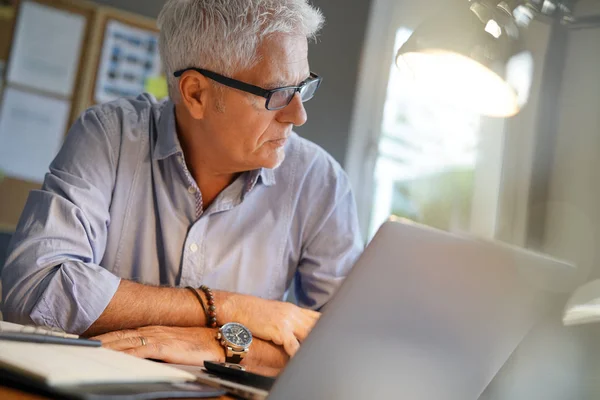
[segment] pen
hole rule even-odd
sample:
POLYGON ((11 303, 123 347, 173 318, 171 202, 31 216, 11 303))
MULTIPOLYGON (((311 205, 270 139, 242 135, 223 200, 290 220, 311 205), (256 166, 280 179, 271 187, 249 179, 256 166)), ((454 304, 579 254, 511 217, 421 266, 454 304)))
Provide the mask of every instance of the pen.
POLYGON ((101 341, 81 338, 63 337, 51 335, 20 332, 0 332, 0 341, 12 341, 36 343, 65 345, 95 347, 101 347, 101 341))

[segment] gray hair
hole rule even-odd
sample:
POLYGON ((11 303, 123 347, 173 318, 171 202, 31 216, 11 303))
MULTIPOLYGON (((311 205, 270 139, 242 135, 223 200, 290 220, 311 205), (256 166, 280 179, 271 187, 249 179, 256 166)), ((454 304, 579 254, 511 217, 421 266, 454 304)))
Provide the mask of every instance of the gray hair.
POLYGON ((308 39, 314 39, 323 24, 324 19, 320 11, 305 0, 168 0, 158 16, 158 26, 160 30, 159 44, 160 54, 168 81, 170 98, 175 101, 179 100, 178 79, 173 76, 174 71, 190 67, 200 67, 231 76, 235 71, 251 68, 258 62, 257 51, 259 45, 266 36, 277 33, 305 35, 308 39))

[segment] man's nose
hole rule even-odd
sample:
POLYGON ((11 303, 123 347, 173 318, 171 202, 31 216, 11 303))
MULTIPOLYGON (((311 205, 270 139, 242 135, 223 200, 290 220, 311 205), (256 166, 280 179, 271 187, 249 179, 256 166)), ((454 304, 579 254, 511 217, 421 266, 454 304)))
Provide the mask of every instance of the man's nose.
POLYGON ((283 123, 290 123, 296 126, 301 126, 306 122, 307 118, 307 114, 303 104, 299 93, 295 93, 295 94, 291 102, 284 108, 280 112, 278 120, 283 123))

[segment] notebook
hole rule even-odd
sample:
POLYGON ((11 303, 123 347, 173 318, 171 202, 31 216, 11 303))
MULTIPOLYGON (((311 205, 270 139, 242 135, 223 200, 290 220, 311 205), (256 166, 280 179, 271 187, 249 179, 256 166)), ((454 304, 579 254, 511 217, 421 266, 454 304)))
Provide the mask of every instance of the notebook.
MULTIPOLYGON (((195 381, 196 377, 191 373, 162 364, 138 358, 122 353, 103 348, 7 341, 0 340, 0 368, 36 381, 51 387, 91 384, 165 382, 180 382, 195 381)), ((27 327, 0 321, 0 329, 5 330, 22 330, 27 327)))

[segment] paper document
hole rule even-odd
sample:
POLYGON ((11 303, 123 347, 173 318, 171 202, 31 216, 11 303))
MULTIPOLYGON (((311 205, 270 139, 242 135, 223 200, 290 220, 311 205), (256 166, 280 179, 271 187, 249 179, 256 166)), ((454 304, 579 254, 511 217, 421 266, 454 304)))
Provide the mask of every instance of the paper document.
MULTIPOLYGON (((72 346, 6 341, 0 340, 0 369, 9 370, 53 387, 84 384, 163 382, 181 382, 192 381, 196 379, 194 375, 188 372, 162 364, 138 358, 119 352, 97 347, 72 346)), ((7 327, 15 328, 14 323, 7 327)))
POLYGON ((47 171, 50 163, 58 151, 67 128, 70 106, 67 101, 25 92, 8 86, 5 90, 0 112, 0 169, 4 175, 35 182, 42 182, 47 171))
POLYGON ((9 64, 7 78, 8 83, 16 83, 67 97, 72 95, 78 68, 86 21, 84 17, 80 15, 30 1, 23 1, 20 10, 16 26, 9 64))
POLYGON ((158 47, 158 33, 150 30, 140 29, 115 20, 109 20, 106 25, 103 47, 98 72, 94 98, 96 102, 101 103, 113 100, 120 97, 127 97, 136 96, 144 91, 147 79, 160 75, 161 70, 160 57, 158 47))

